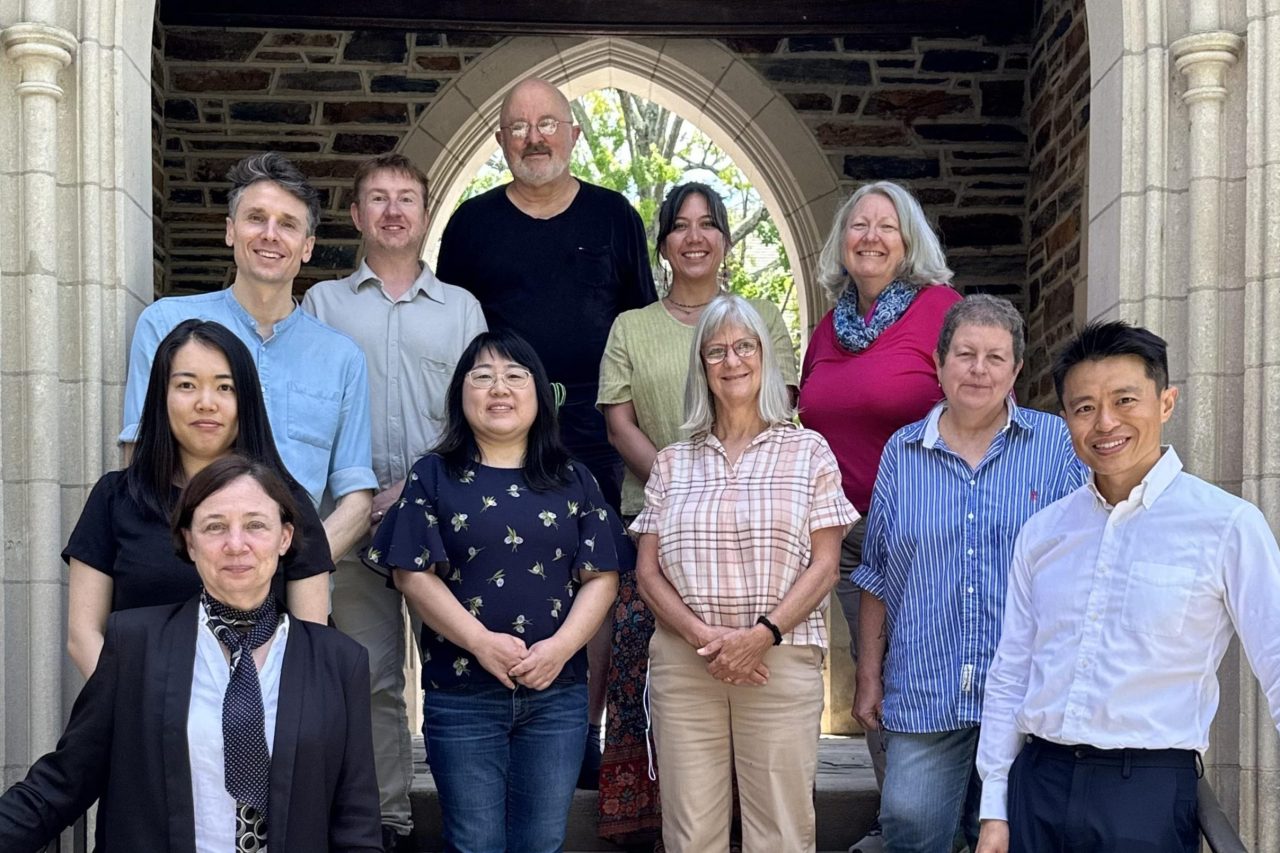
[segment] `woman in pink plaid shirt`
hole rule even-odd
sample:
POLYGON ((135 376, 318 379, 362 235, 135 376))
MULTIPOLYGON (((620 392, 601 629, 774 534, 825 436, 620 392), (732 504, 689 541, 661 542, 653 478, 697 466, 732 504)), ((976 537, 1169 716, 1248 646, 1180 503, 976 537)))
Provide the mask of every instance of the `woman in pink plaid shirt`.
POLYGON ((669 853, 695 853, 728 849, 731 806, 729 775, 736 766, 741 805, 744 853, 815 850, 812 798, 823 697, 822 666, 828 644, 822 610, 836 581, 841 540, 858 515, 842 492, 837 461, 820 434, 799 427, 763 321, 745 299, 726 294, 705 308, 696 330, 685 394, 687 440, 660 450, 646 489, 646 506, 631 527, 640 536, 637 570, 639 590, 659 622, 650 646, 650 701, 663 788, 663 840, 669 853))

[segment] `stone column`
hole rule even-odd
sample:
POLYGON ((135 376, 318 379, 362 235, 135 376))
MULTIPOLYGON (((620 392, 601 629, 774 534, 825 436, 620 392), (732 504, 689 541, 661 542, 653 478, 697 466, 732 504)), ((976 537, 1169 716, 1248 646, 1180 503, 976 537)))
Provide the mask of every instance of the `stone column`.
MULTIPOLYGON (((66 656, 66 571, 58 555, 93 481, 118 463, 116 444, 129 322, 151 298, 151 22, 156 11, 153 0, 0 0, 0 20, 20 20, 0 33, 0 283, 0 463, 0 687, 0 789, 23 777, 34 759, 53 747, 82 681, 66 656)), ((83 849, 72 833, 65 833, 62 850, 83 849)))
POLYGON ((1184 452, 1197 474, 1220 484, 1238 482, 1237 467, 1221 453, 1223 428, 1240 395, 1228 393, 1239 379, 1222 377, 1223 351, 1238 346, 1239 337, 1227 336, 1220 307, 1226 276, 1222 251, 1225 220, 1223 213, 1224 156, 1222 130, 1223 107, 1227 94, 1226 75, 1242 50, 1244 40, 1234 33, 1215 31, 1190 33, 1170 46, 1176 68, 1186 77, 1187 85, 1181 96, 1189 111, 1189 186, 1187 244, 1192 248, 1188 256, 1187 303, 1187 370, 1183 398, 1186 439, 1184 452))
MULTIPOLYGON (((1280 526, 1280 333, 1280 191, 1280 47, 1280 3, 1275 0, 1249 0, 1247 15, 1245 162, 1246 189, 1244 240, 1244 321, 1240 331, 1244 343, 1242 496, 1258 505, 1276 532, 1280 526)), ((1252 851, 1280 851, 1280 740, 1266 702, 1243 660, 1233 685, 1224 685, 1225 691, 1234 688, 1239 696, 1239 828, 1252 851)))
MULTIPOLYGON (((5 335, 2 358, 20 373, 19 382, 6 385, 8 404, 22 410, 17 435, 6 434, 5 461, 22 472, 5 491, 5 512, 21 516, 6 519, 3 571, 5 619, 20 615, 26 626, 26 650, 10 648, 16 632, 5 630, 5 688, 24 680, 26 700, 41 705, 25 715, 25 738, 6 734, 6 746, 20 743, 26 747, 5 756, 11 772, 16 759, 31 758, 54 746, 62 728, 61 700, 63 632, 62 608, 63 580, 59 552, 63 536, 60 494, 61 454, 58 426, 66 418, 61 406, 58 269, 59 195, 56 178, 58 162, 58 105, 64 93, 58 82, 59 72, 71 63, 78 44, 73 34, 53 25, 31 22, 10 25, 0 38, 8 58, 18 66, 22 75, 15 89, 21 101, 21 128, 18 145, 20 227, 10 237, 18 242, 21 254, 14 282, 5 285, 17 293, 21 324, 6 324, 6 330, 18 333, 17 340, 5 335), (8 669, 17 665, 25 672, 14 673, 8 669)), ((6 690, 5 717, 11 713, 6 690)))

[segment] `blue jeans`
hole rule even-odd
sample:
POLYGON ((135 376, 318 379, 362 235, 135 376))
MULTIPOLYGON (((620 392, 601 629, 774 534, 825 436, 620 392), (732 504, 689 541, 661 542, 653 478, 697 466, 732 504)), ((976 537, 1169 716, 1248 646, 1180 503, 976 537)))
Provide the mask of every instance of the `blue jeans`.
POLYGON ((564 680, 538 692, 521 686, 512 691, 498 684, 425 691, 424 728, 441 805, 446 850, 454 853, 558 853, 563 849, 567 820, 585 745, 587 729, 587 685, 564 680))
POLYGON ((975 726, 957 730, 923 734, 886 731, 884 737, 886 752, 886 774, 882 791, 880 817, 886 853, 950 853, 958 828, 973 847, 977 842, 980 781, 974 766, 979 729, 975 726))

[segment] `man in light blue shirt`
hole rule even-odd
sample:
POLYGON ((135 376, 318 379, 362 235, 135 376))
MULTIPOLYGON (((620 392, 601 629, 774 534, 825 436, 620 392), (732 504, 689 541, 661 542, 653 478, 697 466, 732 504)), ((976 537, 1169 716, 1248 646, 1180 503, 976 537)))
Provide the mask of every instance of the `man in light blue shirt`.
POLYGON ((313 249, 319 213, 318 195, 294 165, 278 153, 270 152, 245 158, 227 174, 233 185, 228 201, 226 244, 233 249, 236 271, 232 287, 213 293, 157 300, 141 313, 132 340, 120 442, 135 441, 153 357, 158 344, 178 322, 194 318, 217 321, 233 331, 247 346, 257 366, 273 434, 282 460, 321 511, 335 562, 367 531, 372 491, 377 484, 371 465, 369 392, 364 354, 352 340, 303 312, 292 299, 293 280, 313 249))
POLYGON ((1078 487, 1085 477, 1062 418, 1016 406, 1010 395, 1022 363, 1024 345, 1021 315, 1007 300, 976 294, 953 306, 946 316, 934 358, 945 398, 925 418, 896 432, 885 447, 872 497, 862 563, 851 578, 862 591, 855 716, 868 729, 885 731, 886 769, 880 813, 886 853, 950 853, 957 830, 962 829, 971 845, 976 842, 979 783, 974 767, 984 683, 1000 634, 1010 561, 1015 537, 1027 517, 1078 487))

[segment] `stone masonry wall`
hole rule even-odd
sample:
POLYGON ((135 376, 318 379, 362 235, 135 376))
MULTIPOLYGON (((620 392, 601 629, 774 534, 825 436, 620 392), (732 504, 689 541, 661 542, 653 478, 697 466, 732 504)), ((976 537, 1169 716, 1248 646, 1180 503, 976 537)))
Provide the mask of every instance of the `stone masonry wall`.
MULTIPOLYGON (((394 149, 437 92, 499 37, 485 34, 168 28, 163 37, 163 204, 165 277, 157 279, 157 292, 208 290, 229 282, 229 254, 222 242, 227 168, 245 154, 272 147, 293 157, 321 191, 324 213, 315 255, 299 276, 299 291, 318 279, 347 274, 355 262, 358 238, 348 218, 350 176, 362 157, 394 149)), ((933 40, 906 36, 732 39, 725 41, 790 100, 851 190, 864 181, 889 177, 915 190, 941 233, 959 286, 1001 293, 1024 305, 1027 256, 1025 217, 1028 180, 1026 88, 1031 46, 974 39, 933 40)))
POLYGON ((1028 113, 1030 132, 1030 177, 1027 218, 1029 238, 1027 269, 1028 349, 1023 378, 1031 405, 1051 411, 1059 409, 1049 367, 1059 344, 1072 333, 1077 287, 1085 286, 1087 259, 1084 243, 1087 219, 1088 140, 1091 78, 1084 0, 1046 0, 1036 24, 1029 88, 1032 95, 1028 113))
POLYGON ((914 191, 940 233, 959 287, 1004 295, 1022 306, 1026 257, 1024 219, 1027 185, 1027 128, 1024 103, 1029 59, 1029 45, 993 43, 981 38, 945 40, 867 35, 859 36, 728 40, 786 97, 810 127, 849 191, 876 178, 898 181, 914 191))
POLYGON ((359 237, 348 217, 351 178, 358 163, 367 156, 393 150, 436 93, 481 50, 500 40, 490 35, 369 31, 332 32, 168 28, 164 35, 164 237, 168 278, 156 281, 158 293, 211 290, 231 281, 230 254, 223 240, 228 168, 247 154, 274 148, 292 158, 320 191, 323 214, 314 255, 296 282, 298 293, 317 280, 345 275, 354 267, 359 237))
POLYGON ((151 64, 151 112, 153 263, 154 286, 157 293, 167 292, 165 284, 168 276, 168 247, 163 216, 166 210, 164 159, 164 148, 166 136, 164 115, 166 70, 164 59, 164 29, 159 20, 158 7, 152 33, 151 64))

